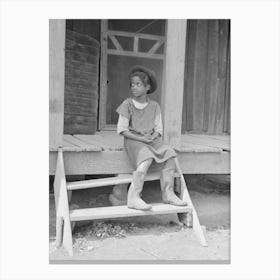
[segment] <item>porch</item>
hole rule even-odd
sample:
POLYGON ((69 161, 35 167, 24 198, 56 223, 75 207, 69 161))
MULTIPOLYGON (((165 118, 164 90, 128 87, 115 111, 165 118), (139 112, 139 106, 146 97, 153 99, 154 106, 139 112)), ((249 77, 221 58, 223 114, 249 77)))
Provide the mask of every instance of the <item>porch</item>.
MULTIPOLYGON (((118 135, 115 131, 102 131, 92 135, 63 135, 63 150, 66 175, 99 174, 119 174, 132 173, 133 169, 123 148, 123 137, 118 135)), ((187 134, 182 134, 180 140, 179 144, 173 147, 177 152, 182 171, 185 174, 230 174, 230 135, 206 135, 189 133, 187 134)), ((57 154, 57 148, 50 145, 50 155, 49 159, 50 175, 55 173, 57 154)), ((155 166, 151 165, 151 171, 155 171, 155 166)))

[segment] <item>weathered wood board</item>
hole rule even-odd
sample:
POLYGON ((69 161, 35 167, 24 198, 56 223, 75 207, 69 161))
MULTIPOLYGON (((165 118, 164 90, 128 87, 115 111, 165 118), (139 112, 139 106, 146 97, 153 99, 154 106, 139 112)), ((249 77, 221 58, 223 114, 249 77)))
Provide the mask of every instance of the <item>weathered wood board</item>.
POLYGON ((185 71, 183 118, 182 132, 221 134, 225 132, 230 133, 230 73, 229 69, 230 65, 230 20, 212 20, 188 20, 185 71))
POLYGON ((64 117, 64 134, 94 134, 97 128, 98 89, 99 79, 99 52, 100 46, 99 42, 90 36, 69 30, 66 30, 65 71, 65 103, 64 108, 65 112, 64 117))
MULTIPOLYGON (((64 152, 64 157, 66 173, 68 175, 95 174, 112 174, 131 173, 134 171, 125 152, 123 151, 94 152, 90 151, 78 152, 70 152, 64 152)), ((230 174, 230 152, 208 153, 201 153, 189 152, 187 153, 178 153, 178 156, 182 171, 186 174, 230 174)), ((57 152, 50 152, 49 163, 50 168, 49 173, 51 176, 55 171, 57 152)), ((155 171, 152 167, 151 171, 155 171)))
POLYGON ((65 56, 64 52, 65 44, 65 20, 49 20, 49 28, 50 32, 49 37, 49 57, 50 64, 49 71, 49 136, 49 144, 51 148, 56 148, 62 145, 63 141, 63 129, 64 107, 64 70, 65 56))

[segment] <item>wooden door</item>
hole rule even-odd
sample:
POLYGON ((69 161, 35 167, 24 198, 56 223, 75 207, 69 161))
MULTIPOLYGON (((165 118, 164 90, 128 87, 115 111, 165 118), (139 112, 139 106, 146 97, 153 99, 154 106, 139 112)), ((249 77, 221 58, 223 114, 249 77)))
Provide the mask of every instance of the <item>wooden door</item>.
POLYGON ((101 65, 100 88, 99 121, 99 128, 105 130, 115 129, 117 123, 118 115, 115 111, 122 101, 130 96, 128 74, 133 65, 142 65, 147 67, 155 72, 157 77, 158 87, 157 91, 150 95, 149 97, 160 103, 163 65, 165 42, 165 21, 161 20, 102 20, 101 25, 101 65))
POLYGON ((100 43, 92 37, 84 34, 67 29, 66 32, 65 68, 65 94, 64 117, 64 134, 94 134, 97 128, 98 95, 99 79, 99 67, 100 47, 100 43))

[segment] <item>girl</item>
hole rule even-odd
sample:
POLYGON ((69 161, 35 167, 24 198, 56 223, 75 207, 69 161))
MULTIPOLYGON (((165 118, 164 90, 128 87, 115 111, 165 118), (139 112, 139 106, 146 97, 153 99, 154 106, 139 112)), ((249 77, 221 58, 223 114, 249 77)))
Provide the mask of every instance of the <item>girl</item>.
POLYGON ((133 180, 128 192, 127 201, 128 208, 143 210, 150 210, 152 206, 144 202, 140 197, 143 188, 145 176, 149 168, 153 161, 164 164, 164 168, 161 172, 160 180, 163 202, 179 206, 187 205, 187 203, 178 198, 174 192, 174 179, 175 163, 174 159, 176 155, 175 151, 170 147, 162 143, 162 137, 163 131, 160 108, 158 103, 148 98, 147 95, 152 93, 156 90, 157 86, 155 75, 152 71, 142 66, 134 66, 129 74, 131 93, 131 97, 126 99, 116 110, 119 114, 117 132, 124 136, 124 147, 132 164, 136 171, 133 172, 133 180))

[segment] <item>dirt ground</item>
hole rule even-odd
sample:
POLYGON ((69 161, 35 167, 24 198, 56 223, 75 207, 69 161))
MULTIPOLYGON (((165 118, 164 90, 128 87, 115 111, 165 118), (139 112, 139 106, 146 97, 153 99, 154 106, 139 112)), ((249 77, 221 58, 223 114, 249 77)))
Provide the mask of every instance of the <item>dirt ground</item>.
MULTIPOLYGON (((123 218, 76 223, 73 233, 74 257, 69 257, 64 249, 55 247, 55 218, 54 195, 50 194, 49 246, 49 257, 51 263, 66 261, 82 262, 86 261, 99 262, 97 261, 109 262, 122 261, 127 262, 131 261, 148 262, 152 261, 187 262, 219 262, 228 263, 230 259, 230 190, 229 177, 221 176, 214 176, 190 175, 185 177, 187 182, 191 197, 198 214, 201 223, 205 228, 206 236, 208 243, 208 247, 201 247, 192 230, 180 225, 176 214, 123 218)), ((111 187, 105 187, 96 189, 82 190, 73 192, 71 204, 79 205, 79 208, 109 206, 108 196, 111 191, 111 187)), ((148 202, 155 202, 160 201, 160 189, 158 181, 144 183, 143 199, 148 202)))

